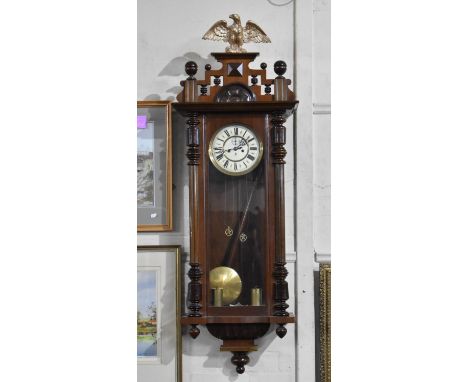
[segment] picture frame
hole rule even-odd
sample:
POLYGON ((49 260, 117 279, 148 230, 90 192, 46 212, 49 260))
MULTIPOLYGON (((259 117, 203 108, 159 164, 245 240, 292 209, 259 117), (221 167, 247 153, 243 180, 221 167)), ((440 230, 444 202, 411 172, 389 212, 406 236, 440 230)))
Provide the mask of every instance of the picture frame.
POLYGON ((156 380, 163 380, 169 382, 182 382, 182 340, 180 322, 182 307, 182 294, 181 286, 182 274, 181 257, 183 252, 181 246, 173 245, 138 245, 137 251, 137 382, 147 382, 156 380))
POLYGON ((320 286, 320 382, 331 382, 331 265, 321 263, 319 268, 320 286))
POLYGON ((173 227, 172 204, 172 140, 171 101, 137 101, 137 232, 153 232, 172 231, 173 227))

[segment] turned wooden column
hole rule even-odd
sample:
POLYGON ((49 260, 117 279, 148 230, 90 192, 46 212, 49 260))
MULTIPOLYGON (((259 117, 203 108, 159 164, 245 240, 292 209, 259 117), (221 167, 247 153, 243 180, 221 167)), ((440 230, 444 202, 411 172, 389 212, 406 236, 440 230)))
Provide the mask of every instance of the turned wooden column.
MULTIPOLYGON (((290 306, 285 302, 289 299, 288 282, 285 280, 288 274, 286 267, 285 244, 285 212, 284 181, 284 171, 285 157, 287 153, 285 148, 286 140, 286 129, 284 125, 286 121, 285 110, 283 111, 276 111, 271 114, 272 118, 272 154, 274 170, 275 194, 275 260, 273 273, 274 281, 274 316, 290 316, 286 309, 290 306)), ((287 68, 285 61, 277 61, 274 65, 274 70, 277 75, 275 82, 275 97, 277 101, 284 100, 286 96, 284 89, 287 83, 283 76, 287 68)), ((286 335, 287 330, 283 324, 279 324, 276 330, 277 335, 282 338, 286 335)))
MULTIPOLYGON (((202 298, 202 286, 200 282, 203 273, 200 268, 198 248, 194 239, 198 237, 198 224, 194 223, 198 221, 199 214, 198 195, 198 177, 200 154, 200 138, 198 113, 194 112, 188 112, 186 141, 187 149, 186 155, 188 159, 190 192, 189 194, 190 204, 190 246, 191 250, 190 257, 190 269, 188 273, 190 280, 188 287, 189 317, 201 317, 200 309, 202 308, 201 300, 202 298)), ((185 82, 185 89, 191 89, 191 91, 186 93, 186 100, 189 102, 195 100, 196 94, 196 80, 194 77, 197 71, 197 67, 196 63, 191 61, 185 65, 186 72, 189 76, 185 82)), ((199 335, 200 331, 196 324, 192 324, 190 331, 190 335, 195 338, 199 335)))
MULTIPOLYGON (((272 113, 272 153, 274 169, 275 195, 275 238, 276 242, 275 249, 275 258, 273 274, 274 280, 274 308, 273 315, 278 316, 290 316, 286 310, 290 306, 285 302, 289 299, 288 284, 285 280, 288 274, 286 267, 285 250, 285 212, 284 207, 285 203, 284 196, 284 168, 286 152, 284 146, 286 142, 286 129, 284 125, 286 119, 283 111, 272 113)), ((276 332, 279 337, 283 338, 287 331, 283 324, 279 324, 276 332)))

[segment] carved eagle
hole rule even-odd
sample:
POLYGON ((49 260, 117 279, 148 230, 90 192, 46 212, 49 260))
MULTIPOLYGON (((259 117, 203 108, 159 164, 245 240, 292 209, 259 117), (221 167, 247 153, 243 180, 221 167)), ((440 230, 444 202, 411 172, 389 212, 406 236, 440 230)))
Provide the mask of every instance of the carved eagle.
POLYGON ((233 14, 229 16, 233 21, 233 25, 228 26, 226 20, 219 20, 207 31, 203 37, 206 40, 223 41, 229 43, 229 47, 226 48, 226 52, 235 53, 241 53, 247 51, 241 47, 245 43, 251 42, 260 43, 270 43, 271 41, 264 31, 255 23, 249 20, 243 28, 238 14, 233 14))

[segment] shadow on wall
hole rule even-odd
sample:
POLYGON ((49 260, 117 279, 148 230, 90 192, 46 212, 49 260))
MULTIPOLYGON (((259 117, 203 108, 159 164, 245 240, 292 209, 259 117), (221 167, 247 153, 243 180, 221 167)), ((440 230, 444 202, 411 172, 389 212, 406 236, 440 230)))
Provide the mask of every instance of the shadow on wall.
POLYGON ((151 94, 147 96, 143 99, 146 101, 153 100, 161 100, 161 96, 158 94, 151 94))
POLYGON ((189 52, 181 56, 175 58, 170 61, 162 70, 159 74, 159 76, 186 76, 185 69, 185 65, 187 61, 195 61, 198 65, 199 68, 204 68, 205 64, 210 64, 214 69, 214 66, 219 66, 216 60, 211 56, 204 58, 198 54, 194 52, 189 52))
MULTIPOLYGON (((203 345, 209 348, 206 359, 203 364, 203 368, 220 368, 222 363, 222 373, 227 376, 230 382, 233 382, 238 380, 240 376, 236 371, 235 367, 231 362, 232 352, 220 352, 219 347, 221 341, 212 337, 204 340, 206 341, 203 345), (208 346, 208 344, 213 344, 217 343, 213 346, 208 346)), ((253 352, 248 353, 250 360, 246 367, 246 374, 249 367, 254 368, 264 352, 267 351, 270 345, 276 338, 275 325, 271 325, 266 335, 254 341, 258 346, 258 350, 253 352)), ((204 335, 211 336, 207 331, 204 335)))
MULTIPOLYGON (((161 86, 167 86, 168 83, 176 83, 176 80, 166 78, 169 77, 179 77, 183 79, 187 76, 185 72, 185 64, 189 61, 195 61, 198 65, 200 73, 204 73, 202 71, 207 63, 209 64, 214 68, 221 65, 211 56, 205 58, 194 52, 188 52, 181 56, 175 57, 167 63, 157 76, 159 80, 162 79, 161 86)), ((163 99, 174 101, 175 101, 175 96, 182 91, 182 87, 180 85, 176 85, 165 90, 165 93, 174 94, 163 99)), ((150 94, 143 99, 146 100, 161 100, 162 98, 160 94, 150 94)))
POLYGON ((279 7, 288 5, 294 2, 294 0, 283 0, 281 1, 277 0, 275 1, 271 0, 267 0, 268 2, 269 3, 274 6, 278 6, 279 7))

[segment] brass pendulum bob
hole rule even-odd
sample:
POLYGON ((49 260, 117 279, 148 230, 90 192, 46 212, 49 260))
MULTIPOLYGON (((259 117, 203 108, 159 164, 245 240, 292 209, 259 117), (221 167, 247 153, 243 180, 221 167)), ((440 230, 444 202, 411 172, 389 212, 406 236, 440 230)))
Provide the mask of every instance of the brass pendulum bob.
POLYGON ((210 271, 209 279, 210 281, 210 288, 215 290, 215 298, 216 296, 216 289, 221 289, 222 296, 221 300, 223 305, 228 305, 236 300, 239 296, 241 292, 242 288, 242 283, 240 277, 234 269, 227 267, 216 267, 210 271))

